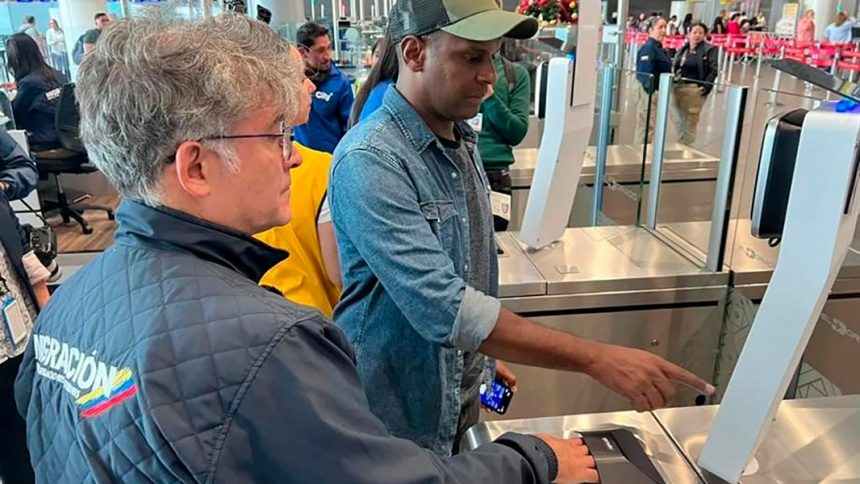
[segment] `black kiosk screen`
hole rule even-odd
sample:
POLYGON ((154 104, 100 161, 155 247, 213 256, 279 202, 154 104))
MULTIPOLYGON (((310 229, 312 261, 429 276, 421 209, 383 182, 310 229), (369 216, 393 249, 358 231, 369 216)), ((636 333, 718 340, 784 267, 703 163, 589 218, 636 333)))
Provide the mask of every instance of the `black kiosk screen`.
POLYGON ((764 239, 779 239, 782 235, 803 123, 808 110, 798 109, 769 120, 762 146, 754 193, 752 211, 752 236, 764 239))

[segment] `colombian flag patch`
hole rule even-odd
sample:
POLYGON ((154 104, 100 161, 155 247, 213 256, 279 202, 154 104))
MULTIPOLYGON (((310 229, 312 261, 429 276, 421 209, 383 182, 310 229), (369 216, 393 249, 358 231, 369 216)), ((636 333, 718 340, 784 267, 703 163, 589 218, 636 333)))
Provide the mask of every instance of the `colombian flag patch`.
POLYGON ((129 368, 125 368, 117 373, 109 388, 100 387, 78 398, 76 402, 80 410, 80 416, 84 418, 90 418, 98 416, 110 409, 134 396, 137 392, 137 387, 133 379, 133 373, 129 368))

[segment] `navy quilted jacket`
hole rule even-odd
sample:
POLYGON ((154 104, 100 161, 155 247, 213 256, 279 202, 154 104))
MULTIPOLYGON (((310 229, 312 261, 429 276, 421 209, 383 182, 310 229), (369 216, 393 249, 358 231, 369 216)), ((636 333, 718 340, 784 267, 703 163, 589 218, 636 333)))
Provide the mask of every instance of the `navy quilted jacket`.
POLYGON ((16 382, 17 406, 28 422, 28 446, 39 483, 137 482, 420 483, 465 482, 519 483, 548 482, 556 475, 555 455, 541 440, 513 433, 471 452, 444 460, 406 440, 392 438, 369 408, 355 368, 353 352, 341 332, 314 310, 293 304, 255 284, 265 271, 288 255, 253 239, 184 214, 125 201, 119 209, 116 242, 61 287, 41 315, 16 382))

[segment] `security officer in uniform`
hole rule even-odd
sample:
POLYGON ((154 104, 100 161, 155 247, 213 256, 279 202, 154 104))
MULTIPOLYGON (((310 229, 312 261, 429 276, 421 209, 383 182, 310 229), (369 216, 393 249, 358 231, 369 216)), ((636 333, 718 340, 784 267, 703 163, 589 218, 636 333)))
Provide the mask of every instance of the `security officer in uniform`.
POLYGON ((657 16, 647 19, 647 30, 649 37, 647 41, 639 51, 637 59, 637 78, 643 87, 638 94, 638 120, 634 143, 641 143, 646 144, 650 142, 653 134, 656 117, 656 92, 659 86, 659 78, 660 74, 672 72, 672 60, 662 46, 662 42, 666 35, 667 23, 665 18, 657 16), (647 139, 645 136, 647 122, 647 139))
POLYGON ((673 88, 673 107, 681 144, 692 145, 695 141, 700 113, 706 97, 711 91, 718 72, 718 54, 716 48, 706 42, 707 28, 702 22, 692 25, 688 34, 688 41, 677 53, 672 66, 676 81, 673 88))

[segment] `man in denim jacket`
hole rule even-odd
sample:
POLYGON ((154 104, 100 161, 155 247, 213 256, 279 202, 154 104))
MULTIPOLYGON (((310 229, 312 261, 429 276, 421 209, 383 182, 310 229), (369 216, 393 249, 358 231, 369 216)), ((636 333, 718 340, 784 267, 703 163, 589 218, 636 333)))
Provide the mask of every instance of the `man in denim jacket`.
POLYGON ((584 372, 630 399, 637 411, 663 407, 676 391, 671 380, 681 380, 705 391, 713 389, 695 376, 647 352, 591 342, 530 322, 502 308, 497 298, 498 274, 488 185, 475 144, 475 135, 463 121, 475 116, 496 79, 492 59, 504 37, 529 38, 538 30, 535 20, 502 11, 493 0, 399 0, 391 15, 390 35, 398 44, 399 78, 395 88, 388 91, 381 109, 346 135, 336 151, 329 189, 345 287, 334 317, 356 348, 358 367, 373 412, 383 420, 391 432, 444 455, 456 452, 455 443, 466 429, 478 421, 478 391, 483 355, 536 366, 584 372))

